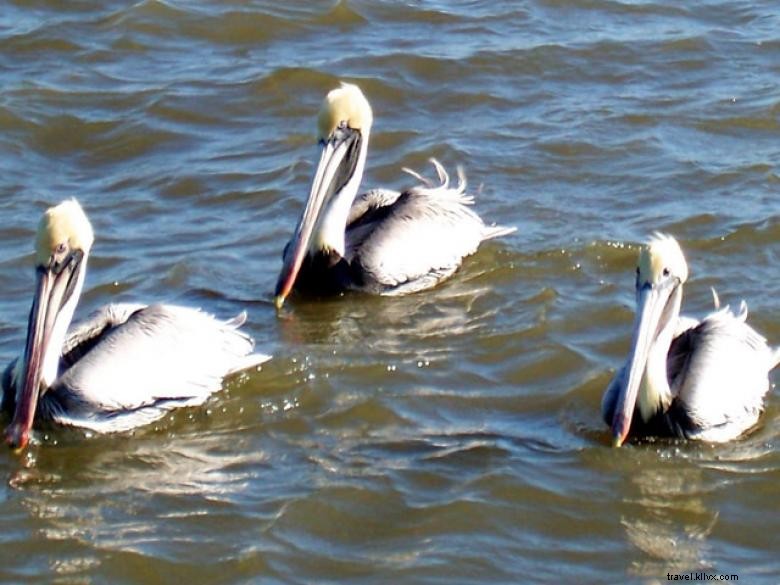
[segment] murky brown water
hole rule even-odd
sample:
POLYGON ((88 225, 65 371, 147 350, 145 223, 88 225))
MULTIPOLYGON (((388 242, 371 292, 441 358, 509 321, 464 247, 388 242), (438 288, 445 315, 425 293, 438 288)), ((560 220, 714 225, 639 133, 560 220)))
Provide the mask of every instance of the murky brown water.
POLYGON ((80 198, 98 233, 79 315, 112 300, 161 300, 200 305, 223 316, 247 309, 259 348, 276 356, 262 371, 234 381, 203 408, 178 411, 163 422, 130 435, 99 437, 62 429, 48 433, 22 457, 0 450, 0 578, 5 581, 365 583, 666 582, 668 572, 695 571, 736 574, 747 584, 780 581, 780 519, 776 511, 780 468, 780 402, 775 391, 757 432, 726 447, 659 442, 612 450, 599 415, 600 394, 626 352, 633 309, 633 266, 637 243, 657 228, 679 237, 693 269, 684 307, 695 315, 709 310, 711 285, 727 303, 747 298, 753 325, 780 344, 780 15, 774 2, 667 1, 399 2, 56 2, 8 2, 0 12, 0 355, 4 363, 21 350, 32 291, 32 237, 41 209, 70 195, 80 198), (402 165, 423 170, 429 157, 464 166, 485 218, 519 226, 517 234, 485 245, 450 282, 432 292, 393 300, 354 295, 320 302, 296 302, 278 318, 269 303, 282 252, 303 202, 316 158, 313 123, 322 96, 342 78, 361 84, 376 112, 365 184, 403 187, 402 165))

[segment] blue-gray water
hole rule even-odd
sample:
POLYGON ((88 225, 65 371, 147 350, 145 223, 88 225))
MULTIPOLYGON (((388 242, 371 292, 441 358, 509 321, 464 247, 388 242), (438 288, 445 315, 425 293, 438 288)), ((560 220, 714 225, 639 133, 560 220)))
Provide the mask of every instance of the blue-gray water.
POLYGON ((75 195, 90 216, 97 234, 78 317, 109 301, 169 301, 197 305, 225 317, 246 309, 259 348, 276 356, 261 371, 232 381, 203 408, 184 410, 132 434, 103 437, 63 430, 46 433, 22 456, 0 451, 0 579, 12 582, 373 583, 666 582, 668 572, 736 573, 746 584, 780 581, 780 519, 776 511, 780 466, 780 400, 774 391, 757 431, 727 446, 659 442, 612 449, 599 414, 600 394, 627 351, 633 312, 633 268, 638 244, 656 229, 679 237, 692 269, 683 307, 698 316, 710 309, 713 285, 725 302, 749 301, 751 323, 777 345, 780 341, 780 13, 775 2, 558 0, 526 2, 208 2, 204 1, 70 2, 15 0, 0 9, 0 355, 4 363, 21 351, 33 285, 32 239, 40 213, 49 205, 75 195), (278 318, 270 301, 283 247, 301 210, 316 159, 315 118, 322 97, 342 79, 360 84, 375 114, 365 185, 409 186, 401 166, 426 171, 428 157, 464 167, 483 218, 519 227, 514 235, 485 245, 450 282, 428 293, 393 300, 355 295, 319 302, 293 302, 278 318))

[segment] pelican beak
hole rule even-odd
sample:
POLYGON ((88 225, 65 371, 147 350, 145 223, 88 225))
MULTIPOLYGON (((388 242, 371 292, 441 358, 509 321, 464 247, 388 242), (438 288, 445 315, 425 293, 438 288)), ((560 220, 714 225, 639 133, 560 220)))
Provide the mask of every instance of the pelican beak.
POLYGON ((36 290, 30 314, 24 357, 22 365, 23 371, 21 391, 17 390, 15 412, 11 423, 5 431, 5 439, 9 446, 17 450, 23 449, 28 443, 42 384, 41 375, 47 352, 54 348, 49 347, 52 333, 60 311, 72 296, 76 283, 83 255, 80 251, 71 254, 61 263, 38 267, 36 271, 36 290))
MULTIPOLYGON (((310 249, 312 236, 321 225, 329 212, 333 200, 337 199, 354 175, 360 155, 362 138, 361 131, 339 126, 327 140, 322 142, 322 152, 304 211, 299 221, 292 239, 285 250, 282 269, 276 285, 274 302, 277 309, 281 308, 294 285, 304 259, 310 249)), ((318 246, 323 243, 315 242, 318 246)))
POLYGON ((640 289, 637 298, 637 307, 628 366, 629 370, 627 382, 620 392, 614 413, 611 427, 614 447, 620 447, 624 442, 629 432, 641 383, 645 373, 650 349, 664 324, 670 297, 674 291, 674 281, 667 281, 657 285, 645 284, 640 289))

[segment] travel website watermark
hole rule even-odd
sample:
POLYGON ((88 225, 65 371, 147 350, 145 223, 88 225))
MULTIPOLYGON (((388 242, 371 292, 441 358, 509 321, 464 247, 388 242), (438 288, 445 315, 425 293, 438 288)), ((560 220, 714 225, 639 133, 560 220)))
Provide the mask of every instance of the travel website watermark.
POLYGON ((702 572, 688 572, 686 573, 667 573, 667 581, 739 581, 739 576, 735 574, 721 574, 702 572))

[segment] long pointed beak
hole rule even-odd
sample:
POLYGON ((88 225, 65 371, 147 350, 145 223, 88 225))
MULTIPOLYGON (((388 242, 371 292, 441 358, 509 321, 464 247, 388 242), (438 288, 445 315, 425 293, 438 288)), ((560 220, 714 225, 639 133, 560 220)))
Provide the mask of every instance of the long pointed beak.
POLYGON ((80 258, 71 260, 60 270, 56 272, 49 268, 39 267, 36 274, 36 290, 30 314, 23 364, 23 373, 21 392, 17 392, 15 412, 11 423, 5 431, 5 441, 14 449, 21 450, 28 444, 41 389, 43 364, 49 348, 52 333, 59 313, 72 294, 80 258))
POLYGON ((282 268, 276 285, 274 301, 277 309, 281 308, 294 285, 302 264, 311 244, 311 239, 316 227, 321 223, 322 216, 332 198, 340 192, 352 177, 359 157, 361 136, 359 131, 344 129, 339 137, 331 139, 324 143, 319 163, 312 184, 306 206, 292 238, 285 251, 282 268))
POLYGON ((627 382, 620 392, 614 413, 611 428, 613 436, 613 446, 620 447, 628 435, 637 400, 639 388, 647 366, 648 356, 653 341, 657 338, 665 308, 672 291, 669 287, 645 285, 640 291, 637 302, 637 308, 628 367, 629 371, 627 382))

